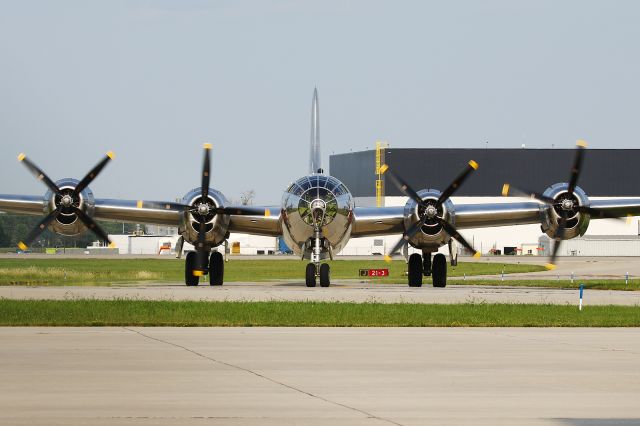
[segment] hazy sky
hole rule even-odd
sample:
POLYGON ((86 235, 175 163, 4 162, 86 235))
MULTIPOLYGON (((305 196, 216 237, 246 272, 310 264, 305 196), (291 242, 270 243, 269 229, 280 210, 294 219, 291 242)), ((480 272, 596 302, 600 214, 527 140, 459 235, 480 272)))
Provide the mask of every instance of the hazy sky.
POLYGON ((110 149, 118 156, 91 186, 98 198, 173 199, 199 184, 203 141, 214 144, 212 185, 236 200, 242 190, 255 189, 258 203, 279 203, 284 186, 307 172, 311 101, 314 85, 319 91, 323 163, 328 168, 328 154, 370 149, 377 139, 387 139, 393 147, 482 147, 487 140, 490 147, 572 147, 578 137, 586 139, 592 148, 637 147, 640 127, 640 2, 634 1, 318 1, 20 1, 0 1, 0 193, 42 194, 46 190, 15 160, 18 153, 25 152, 54 178, 81 177, 110 149))

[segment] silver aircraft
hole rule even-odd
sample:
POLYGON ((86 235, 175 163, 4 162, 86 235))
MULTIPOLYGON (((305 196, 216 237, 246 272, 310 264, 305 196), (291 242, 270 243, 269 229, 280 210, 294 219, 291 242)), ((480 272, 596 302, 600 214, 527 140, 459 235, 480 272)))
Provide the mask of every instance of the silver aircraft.
POLYGON ((307 286, 314 287, 318 281, 322 287, 330 286, 330 265, 326 262, 344 247, 350 238, 380 235, 402 235, 401 239, 385 258, 401 249, 407 255, 408 244, 422 251, 408 257, 408 286, 421 286, 423 276, 432 276, 434 287, 446 287, 447 263, 444 255, 436 252, 441 247, 448 244, 452 266, 457 262, 454 240, 464 246, 471 254, 479 255, 459 233, 459 229, 539 223, 543 231, 556 241, 548 267, 553 267, 560 241, 585 234, 591 218, 615 218, 640 214, 640 198, 590 200, 577 183, 586 143, 579 141, 569 182, 554 184, 541 193, 516 189, 505 183, 502 194, 531 198, 531 200, 506 203, 454 204, 450 198, 479 165, 471 159, 462 172, 443 192, 436 189, 413 190, 400 176, 385 165, 381 169, 409 199, 404 206, 371 208, 356 207, 351 193, 343 183, 322 171, 320 159, 319 122, 317 89, 313 96, 309 174, 298 179, 286 188, 279 206, 233 206, 221 192, 210 187, 210 157, 211 145, 205 144, 201 185, 187 193, 180 202, 101 199, 94 197, 89 185, 114 156, 110 151, 82 180, 67 178, 54 182, 23 153, 18 158, 48 189, 44 196, 0 195, 0 211, 44 216, 43 220, 18 246, 24 250, 47 228, 62 235, 74 235, 90 230, 106 243, 110 243, 107 235, 94 220, 100 220, 177 226, 181 235, 176 252, 181 254, 184 240, 194 245, 195 251, 187 253, 185 265, 185 283, 189 286, 198 285, 202 276, 209 275, 210 285, 222 285, 224 280, 224 258, 216 248, 225 242, 231 232, 271 236, 282 236, 296 254, 307 260, 305 280, 307 286))

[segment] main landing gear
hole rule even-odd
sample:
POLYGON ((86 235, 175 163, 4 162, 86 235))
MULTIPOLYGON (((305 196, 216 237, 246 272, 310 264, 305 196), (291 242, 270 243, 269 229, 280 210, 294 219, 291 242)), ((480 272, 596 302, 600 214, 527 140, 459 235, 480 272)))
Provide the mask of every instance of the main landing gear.
POLYGON ((224 278, 224 261, 222 253, 215 251, 210 254, 208 271, 198 274, 197 267, 197 252, 189 252, 186 257, 185 268, 185 282, 187 286, 198 286, 200 279, 200 277, 208 273, 209 277, 210 285, 215 286, 222 285, 224 278), (194 275, 194 270, 196 271, 196 275, 194 275))
POLYGON ((320 286, 323 287, 330 287, 330 264, 324 263, 317 265, 313 263, 309 263, 306 267, 305 275, 306 287, 316 287, 316 278, 319 278, 320 286))
POLYGON ((411 287, 422 287, 422 277, 432 275, 433 287, 445 287, 447 278, 447 268, 446 259, 444 255, 440 253, 435 254, 432 262, 431 257, 431 253, 427 252, 423 253, 424 257, 417 253, 412 254, 409 258, 408 267, 408 285, 411 287))

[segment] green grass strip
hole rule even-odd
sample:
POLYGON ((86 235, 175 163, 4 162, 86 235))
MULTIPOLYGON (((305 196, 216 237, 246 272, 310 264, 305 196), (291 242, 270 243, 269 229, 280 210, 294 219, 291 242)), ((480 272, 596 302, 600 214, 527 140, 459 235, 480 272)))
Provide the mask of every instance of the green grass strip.
MULTIPOLYGON (((463 285, 468 286, 498 286, 521 287, 549 288, 566 289, 578 289, 582 283, 585 289, 602 290, 640 291, 640 280, 637 279, 629 280, 627 284, 624 279, 620 280, 595 279, 583 280, 576 279, 572 284, 570 279, 555 280, 557 279, 539 280, 503 280, 469 279, 465 280, 455 279, 448 279, 447 286, 463 285)), ((428 280, 424 280, 423 286, 431 284, 426 284, 428 280)))
POLYGON ((580 313, 576 306, 559 305, 509 304, 406 304, 295 302, 191 302, 122 300, 101 301, 97 300, 18 300, 0 299, 0 325, 5 326, 186 326, 281 326, 356 327, 384 327, 389 326, 410 327, 630 327, 640 327, 640 307, 616 306, 586 306, 580 313))
MULTIPOLYGON (((43 259, 26 257, 0 260, 0 285, 109 285, 115 283, 158 282, 184 282, 184 261, 172 258, 160 259, 102 259, 98 258, 76 259, 59 258, 43 259)), ((306 262, 296 259, 243 260, 231 258, 225 265, 225 282, 240 282, 244 281, 261 282, 279 280, 296 280, 303 281, 306 262)), ((359 269, 382 268, 389 268, 389 277, 371 279, 371 281, 386 283, 401 283, 406 285, 407 279, 404 273, 406 265, 402 259, 387 263, 382 260, 338 260, 330 262, 332 279, 360 279, 359 269)), ((499 274, 504 270, 505 274, 520 272, 531 272, 545 270, 541 265, 461 262, 454 268, 449 268, 448 273, 450 277, 495 274, 499 274)), ((202 281, 208 281, 207 276, 202 281)))

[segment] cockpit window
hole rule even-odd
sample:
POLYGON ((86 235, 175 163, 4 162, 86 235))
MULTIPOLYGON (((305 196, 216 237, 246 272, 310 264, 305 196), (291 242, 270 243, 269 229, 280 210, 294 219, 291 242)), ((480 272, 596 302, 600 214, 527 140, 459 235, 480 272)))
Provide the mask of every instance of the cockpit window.
POLYGON ((334 179, 329 178, 327 181, 326 188, 331 191, 332 191, 335 189, 336 185, 336 181, 334 179))
POLYGON ((302 178, 297 182, 303 190, 306 190, 310 188, 311 186, 311 182, 310 182, 308 177, 303 177, 305 178, 302 178))
POLYGON ((293 189, 294 190, 288 191, 291 193, 299 197, 300 196, 304 193, 304 189, 299 186, 300 185, 294 184, 293 189))

